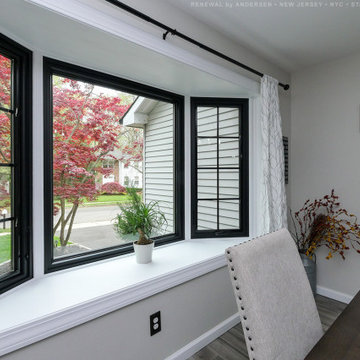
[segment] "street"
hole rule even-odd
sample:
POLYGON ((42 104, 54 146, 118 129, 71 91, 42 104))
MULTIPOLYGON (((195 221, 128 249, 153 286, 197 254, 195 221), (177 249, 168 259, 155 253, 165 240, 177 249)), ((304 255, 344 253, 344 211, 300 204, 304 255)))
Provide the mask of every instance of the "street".
MULTIPOLYGON (((108 206, 102 206, 80 207, 77 212, 70 238, 71 245, 70 245, 65 253, 61 253, 61 249, 55 249, 55 256, 66 255, 72 253, 76 253, 108 247, 114 246, 128 242, 128 240, 124 240, 119 237, 115 231, 113 226, 115 217, 119 212, 119 207, 116 205, 110 205, 108 206)), ((58 220, 59 216, 58 214, 54 219, 54 224, 58 220)), ((59 229, 55 234, 59 237, 59 229)))

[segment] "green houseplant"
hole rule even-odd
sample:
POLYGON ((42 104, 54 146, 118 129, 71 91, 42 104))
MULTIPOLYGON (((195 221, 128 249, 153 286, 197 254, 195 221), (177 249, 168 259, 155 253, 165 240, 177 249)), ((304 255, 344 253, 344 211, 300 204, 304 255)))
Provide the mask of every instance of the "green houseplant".
POLYGON ((115 222, 115 230, 120 235, 138 234, 139 236, 138 240, 134 242, 134 249, 136 257, 136 261, 139 263, 146 263, 151 262, 154 243, 151 237, 153 233, 160 230, 167 222, 164 214, 161 210, 157 201, 152 201, 146 204, 142 200, 135 188, 127 188, 127 192, 130 198, 130 203, 126 204, 119 204, 120 212, 116 217, 115 222))

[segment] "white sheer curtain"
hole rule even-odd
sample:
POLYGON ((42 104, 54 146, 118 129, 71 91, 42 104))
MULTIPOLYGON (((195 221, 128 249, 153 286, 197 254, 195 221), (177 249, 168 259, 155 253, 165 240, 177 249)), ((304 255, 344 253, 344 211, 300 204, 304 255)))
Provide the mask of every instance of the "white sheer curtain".
POLYGON ((281 118, 279 108, 278 85, 278 81, 270 76, 264 75, 261 82, 261 121, 262 143, 262 159, 263 177, 261 202, 263 214, 262 215, 262 233, 268 233, 287 226, 287 212, 285 186, 284 171, 284 154, 282 138, 281 118))

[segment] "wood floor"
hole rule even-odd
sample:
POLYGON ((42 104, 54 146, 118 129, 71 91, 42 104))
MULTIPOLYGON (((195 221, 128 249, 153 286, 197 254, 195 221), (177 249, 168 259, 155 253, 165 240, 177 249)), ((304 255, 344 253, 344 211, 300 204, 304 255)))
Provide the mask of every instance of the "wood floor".
MULTIPOLYGON (((241 324, 238 324, 220 337, 191 357, 187 360, 249 360, 248 356, 241 324)), ((318 295, 316 297, 316 303, 324 330, 326 331, 346 306, 346 304, 318 295)))

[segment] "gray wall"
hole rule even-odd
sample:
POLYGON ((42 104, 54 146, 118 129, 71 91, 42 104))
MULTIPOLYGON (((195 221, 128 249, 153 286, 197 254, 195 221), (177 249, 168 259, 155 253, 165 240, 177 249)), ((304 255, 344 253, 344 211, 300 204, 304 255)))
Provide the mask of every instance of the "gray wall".
MULTIPOLYGON (((353 56, 306 69, 293 75, 292 84, 291 165, 291 202, 294 210, 300 208, 306 199, 323 196, 334 188, 345 208, 360 217, 360 164, 359 160, 360 148, 359 108, 360 100, 360 53, 353 56)), ((353 295, 360 289, 360 254, 351 251, 344 262, 341 258, 325 259, 325 251, 320 251, 318 255, 318 285, 333 290, 347 294, 353 295)))
POLYGON ((227 268, 223 268, 213 272, 117 311, 12 353, 4 356, 2 360, 65 360, 77 360, 81 359, 94 360, 162 360, 232 315, 237 311, 236 305, 227 268), (151 338, 149 332, 149 315, 159 310, 161 311, 162 321, 162 331, 151 338))

